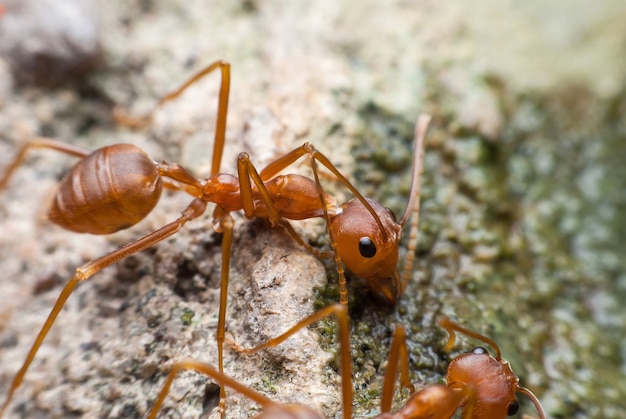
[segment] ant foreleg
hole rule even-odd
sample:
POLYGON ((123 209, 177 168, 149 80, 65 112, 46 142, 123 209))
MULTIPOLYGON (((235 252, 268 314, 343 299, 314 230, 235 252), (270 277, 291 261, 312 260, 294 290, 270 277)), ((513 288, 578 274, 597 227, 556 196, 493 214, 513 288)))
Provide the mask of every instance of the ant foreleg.
POLYGON ((38 137, 29 141, 22 146, 0 179, 0 190, 4 189, 7 185, 14 172, 23 162, 26 157, 27 152, 31 149, 48 148, 76 157, 82 158, 90 154, 91 152, 82 148, 53 139, 42 137, 38 137))
POLYGON ((0 409, 0 418, 8 406, 15 391, 21 383, 26 372, 68 298, 79 283, 86 280, 103 269, 121 260, 148 248, 178 232, 185 223, 202 215, 205 211, 207 203, 202 200, 195 198, 178 219, 119 249, 92 261, 78 268, 72 279, 65 285, 33 344, 21 368, 13 379, 4 403, 0 409))

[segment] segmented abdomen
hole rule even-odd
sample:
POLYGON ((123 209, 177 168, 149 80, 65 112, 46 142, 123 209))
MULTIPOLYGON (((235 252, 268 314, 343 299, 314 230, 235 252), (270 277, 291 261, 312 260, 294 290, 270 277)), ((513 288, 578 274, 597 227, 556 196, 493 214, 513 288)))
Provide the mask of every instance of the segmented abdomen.
POLYGON ((48 213, 50 220, 66 229, 79 233, 108 234, 130 227, 144 218, 154 207, 159 200, 162 189, 162 181, 154 162, 143 150, 131 144, 118 144, 98 149, 77 163, 63 179, 60 184, 56 196, 48 213))

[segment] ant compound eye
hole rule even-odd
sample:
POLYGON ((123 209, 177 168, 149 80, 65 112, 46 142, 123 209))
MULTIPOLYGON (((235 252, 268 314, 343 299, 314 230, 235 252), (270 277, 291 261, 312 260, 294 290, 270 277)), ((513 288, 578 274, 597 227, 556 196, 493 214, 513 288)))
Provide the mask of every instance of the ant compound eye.
POLYGON ((377 251, 377 250, 375 245, 369 237, 362 237, 359 241, 359 251, 362 256, 366 258, 371 258, 375 256, 377 251))
POLYGON ((475 347, 471 352, 471 353, 480 355, 487 354, 488 354, 488 351, 483 347, 475 347))
POLYGON ((512 416, 516 414, 519 410, 519 404, 517 400, 514 400, 508 407, 507 416, 512 416))

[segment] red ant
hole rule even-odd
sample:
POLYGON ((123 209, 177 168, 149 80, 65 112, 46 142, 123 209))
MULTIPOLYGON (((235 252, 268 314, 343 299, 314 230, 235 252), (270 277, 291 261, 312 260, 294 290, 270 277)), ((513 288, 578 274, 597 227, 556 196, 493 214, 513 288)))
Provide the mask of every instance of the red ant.
MULTIPOLYGON (((221 78, 211 172, 208 178, 199 180, 179 164, 157 163, 138 147, 130 144, 114 144, 91 152, 53 139, 37 138, 23 145, 0 180, 0 190, 5 189, 13 173, 24 160, 28 151, 34 148, 51 149, 80 158, 63 179, 48 214, 50 220, 68 230, 80 233, 109 234, 133 226, 150 213, 159 200, 163 188, 184 191, 194 198, 177 219, 137 240, 80 267, 62 290, 20 369, 14 378, 0 412, 2 416, 46 336, 65 303, 77 285, 110 265, 152 246, 175 234, 188 222, 203 215, 210 203, 215 204, 213 215, 214 230, 223 233, 220 302, 217 335, 219 368, 223 371, 223 343, 225 336, 225 319, 233 224, 232 211, 242 210, 247 217, 267 218, 272 226, 282 226, 301 245, 319 255, 325 253, 314 250, 300 238, 288 221, 320 217, 325 219, 332 249, 339 274, 340 302, 347 305, 347 287, 342 263, 358 276, 368 281, 372 288, 393 304, 402 293, 410 275, 416 240, 419 206, 421 163, 424 147, 424 137, 430 117, 422 115, 416 124, 411 193, 402 218, 397 222, 392 212, 374 200, 364 198, 323 154, 307 143, 275 160, 258 172, 245 152, 238 156, 238 176, 220 173, 225 134, 230 86, 230 64, 219 60, 198 72, 177 89, 160 99, 152 110, 144 118, 132 118, 117 110, 114 115, 121 124, 139 128, 150 122, 154 113, 163 104, 176 98, 191 85, 216 70, 221 71, 221 78), (318 163, 324 166, 356 197, 341 206, 323 191, 319 178, 318 163), (402 229, 413 213, 408 256, 402 276, 397 272, 398 247, 402 229), (314 179, 294 174, 278 174, 303 156, 309 157, 314 179)), ((225 394, 221 391, 222 407, 225 394)))
MULTIPOLYGON (((400 324, 396 324, 389 353, 387 369, 384 376, 380 413, 375 419, 450 419, 460 408, 463 419, 502 419, 517 413, 519 405, 515 398, 516 391, 525 394, 533 403, 541 419, 547 419, 538 399, 531 391, 518 385, 519 379, 512 371, 508 362, 502 360, 498 346, 490 339, 457 324, 444 316, 438 323, 451 334, 445 347, 448 352, 454 344, 457 332, 479 340, 491 346, 497 355, 494 359, 484 348, 477 348, 470 352, 459 356, 450 363, 447 374, 447 386, 439 384, 432 385, 416 392, 409 379, 408 364, 408 351, 406 343, 406 329, 400 324), (412 394, 395 413, 390 413, 398 372, 400 366, 400 389, 408 389, 412 394)), ((264 411, 255 418, 322 419, 321 415, 307 406, 296 404, 280 404, 273 401, 206 364, 192 360, 183 360, 173 365, 153 406, 149 419, 154 419, 162 405, 178 372, 184 370, 195 370, 216 380, 220 385, 230 387, 261 405, 264 411)), ((348 314, 346 305, 334 304, 323 309, 304 319, 281 335, 251 349, 245 349, 231 343, 238 352, 249 354, 278 345, 300 330, 324 318, 334 315, 337 320, 340 345, 340 365, 343 418, 351 418, 353 392, 352 381, 348 314)))
POLYGON ((534 405, 541 419, 545 419, 546 416, 537 397, 528 389, 519 385, 519 379, 513 372, 508 362, 502 359, 500 350, 497 344, 492 340, 471 330, 465 328, 455 323, 446 317, 442 317, 439 322, 440 326, 446 329, 450 335, 446 347, 447 352, 451 349, 455 342, 457 332, 481 341, 490 346, 495 351, 495 357, 491 356, 485 348, 481 347, 474 348, 471 352, 458 356, 450 363, 446 377, 448 388, 465 392, 469 395, 461 406, 463 411, 464 418, 502 418, 516 414, 519 408, 515 393, 521 393, 527 396, 534 405))

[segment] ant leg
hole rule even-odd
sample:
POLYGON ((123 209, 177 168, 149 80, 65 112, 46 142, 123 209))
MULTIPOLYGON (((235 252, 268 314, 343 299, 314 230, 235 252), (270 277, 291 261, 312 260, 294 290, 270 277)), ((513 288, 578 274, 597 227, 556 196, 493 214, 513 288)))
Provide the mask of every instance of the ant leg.
POLYGON ((335 263, 337 267, 339 287, 340 301, 342 305, 348 305, 347 286, 347 282, 341 259, 337 250, 338 245, 332 230, 332 224, 330 218, 327 204, 324 198, 324 193, 320 181, 317 165, 315 159, 311 159, 311 165, 315 180, 316 185, 322 206, 326 227, 332 250, 333 250, 335 263))
POLYGON ((46 148, 51 149, 77 157, 82 158, 90 154, 91 152, 82 148, 53 139, 42 137, 38 137, 33 140, 29 141, 22 146, 0 179, 0 190, 3 190, 7 185, 14 172, 23 162, 26 157, 27 152, 31 149, 36 148, 46 148))
POLYGON ((409 389, 410 393, 414 393, 415 389, 409 379, 408 366, 408 353, 406 343, 406 330, 404 326, 396 323, 395 327, 392 342, 389 353, 387 368, 385 374, 381 399, 381 413, 390 412, 395 388, 395 382, 397 377, 398 367, 400 365, 401 391, 405 388, 409 389))
POLYGON ((221 80, 217 112, 216 127, 213 150, 211 177, 220 171, 221 162, 225 140, 225 136, 230 85, 230 64, 223 61, 216 61, 202 69, 193 75, 178 88, 159 99, 151 111, 143 117, 136 118, 129 115, 119 107, 113 108, 113 117, 119 124, 136 129, 144 127, 151 122, 154 114, 163 104, 179 97, 186 89, 217 69, 221 71, 221 80))
POLYGON ((8 406, 15 391, 21 383, 26 372, 49 331, 68 298, 79 283, 88 279, 99 271, 121 260, 152 246, 179 231, 185 223, 202 215, 205 211, 207 203, 199 199, 194 199, 178 219, 127 245, 119 249, 92 261, 78 268, 72 279, 65 285, 27 355, 25 361, 13 380, 10 387, 4 403, 0 409, 0 418, 8 406))
MULTIPOLYGON (((220 296, 218 322, 216 339, 218 351, 218 362, 219 372, 223 374, 223 345, 225 338, 225 321, 227 305, 229 272, 233 235, 233 229, 234 221, 230 215, 226 212, 218 221, 216 231, 223 232, 222 245, 222 256, 220 296)), ((220 392, 219 411, 223 418, 226 406, 226 393, 224 387, 220 385, 220 392)))
POLYGON ((217 381, 220 385, 220 387, 227 386, 249 398, 265 408, 273 407, 278 405, 263 395, 255 391, 208 365, 200 362, 188 359, 175 363, 172 367, 147 419, 155 419, 158 412, 167 395, 176 376, 180 371, 187 370, 194 370, 210 377, 217 381))
POLYGON ((290 328, 282 334, 263 343, 253 348, 242 348, 230 341, 232 348, 241 353, 248 354, 252 354, 260 350, 277 346, 294 334, 306 327, 329 316, 334 315, 338 324, 338 332, 340 343, 340 362, 342 393, 343 418, 352 418, 352 398, 353 394, 352 383, 352 370, 350 350, 349 327, 349 322, 347 306, 342 304, 332 304, 312 314, 290 328))
POLYGON ((273 227, 280 222, 281 216, 272 201, 272 198, 261 177, 254 166, 251 162, 247 153, 240 153, 238 157, 238 165, 237 163, 239 185, 241 197, 242 208, 246 217, 253 217, 255 214, 255 203, 253 197, 251 179, 257 187, 262 200, 266 207, 268 214, 268 219, 273 227))

